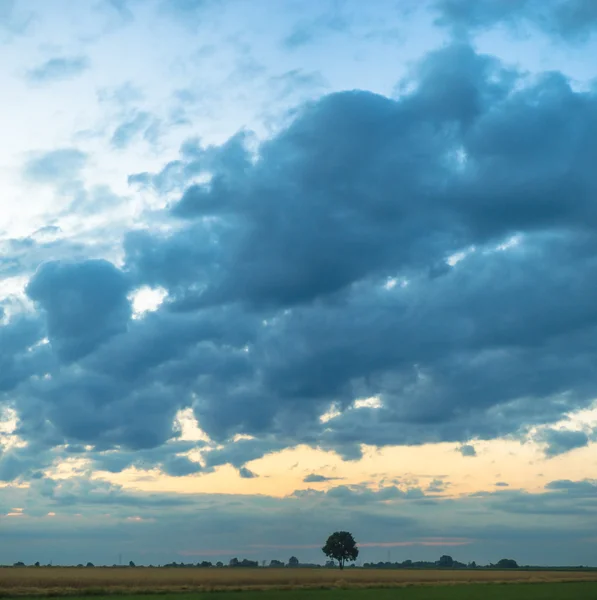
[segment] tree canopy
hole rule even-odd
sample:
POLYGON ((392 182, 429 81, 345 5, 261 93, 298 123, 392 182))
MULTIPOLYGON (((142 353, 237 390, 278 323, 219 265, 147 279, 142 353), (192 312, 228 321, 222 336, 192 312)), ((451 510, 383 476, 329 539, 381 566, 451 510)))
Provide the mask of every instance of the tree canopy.
POLYGON ((348 561, 353 562, 357 559, 359 552, 354 538, 350 532, 344 531, 338 531, 331 534, 328 538, 322 550, 327 557, 337 560, 339 565, 340 569, 344 569, 344 564, 348 561))

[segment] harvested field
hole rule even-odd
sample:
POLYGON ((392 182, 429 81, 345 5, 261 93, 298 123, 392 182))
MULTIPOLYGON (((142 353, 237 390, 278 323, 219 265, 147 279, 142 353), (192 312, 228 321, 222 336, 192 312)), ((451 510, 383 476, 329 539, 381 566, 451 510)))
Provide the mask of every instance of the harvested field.
POLYGON ((272 569, 126 568, 43 568, 0 568, 0 596, 6 597, 25 596, 72 596, 114 594, 129 594, 181 592, 204 592, 224 590, 288 590, 338 588, 364 588, 404 587, 416 585, 432 585, 484 583, 597 582, 597 571, 542 571, 512 570, 508 571, 480 570, 389 570, 349 569, 344 571, 324 569, 272 569))

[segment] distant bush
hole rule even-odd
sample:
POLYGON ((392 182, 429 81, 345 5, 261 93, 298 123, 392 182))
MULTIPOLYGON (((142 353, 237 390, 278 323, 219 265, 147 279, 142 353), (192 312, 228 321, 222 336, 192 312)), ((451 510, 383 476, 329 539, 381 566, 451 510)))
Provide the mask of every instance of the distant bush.
POLYGON ((513 568, 518 568, 518 565, 516 561, 512 559, 505 559, 505 558, 498 561, 498 562, 495 566, 498 568, 502 568, 506 569, 513 568))

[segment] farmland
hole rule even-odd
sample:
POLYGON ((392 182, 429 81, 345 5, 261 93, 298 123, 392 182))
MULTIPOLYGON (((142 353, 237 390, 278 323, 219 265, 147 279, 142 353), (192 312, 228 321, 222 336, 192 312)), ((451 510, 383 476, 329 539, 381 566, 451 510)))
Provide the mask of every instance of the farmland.
POLYGON ((226 591, 235 592, 231 597, 241 600, 237 592, 243 591, 242 600, 257 600, 257 591, 260 599, 277 597, 275 590, 284 590, 284 600, 298 600, 305 597, 302 590, 309 589, 308 599, 337 600, 343 598, 366 599, 374 593, 376 599, 395 598, 396 588, 402 588, 400 598, 410 599, 458 597, 464 599, 481 597, 485 600, 504 597, 504 586, 487 584, 508 584, 508 598, 597 598, 597 571, 591 571, 401 570, 348 569, 344 571, 325 569, 269 569, 119 568, 4 568, 0 569, 0 597, 30 596, 81 596, 109 594, 172 594, 182 592, 200 592, 203 599, 217 591, 217 600, 229 600, 226 591))

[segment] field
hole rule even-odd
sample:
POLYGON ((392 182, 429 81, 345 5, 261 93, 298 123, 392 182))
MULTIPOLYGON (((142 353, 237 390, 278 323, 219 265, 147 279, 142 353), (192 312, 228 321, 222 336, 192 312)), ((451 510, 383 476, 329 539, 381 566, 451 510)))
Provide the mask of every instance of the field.
POLYGON ((501 571, 469 570, 381 570, 349 569, 344 571, 324 569, 286 569, 102 568, 0 568, 0 597, 31 596, 84 596, 147 594, 200 593, 202 600, 214 595, 218 600, 248 600, 274 599, 281 595, 286 600, 298 600, 318 598, 322 600, 340 600, 347 597, 357 600, 396 598, 412 600, 450 598, 487 600, 504 597, 505 588, 509 599, 522 598, 532 600, 558 598, 573 598, 597 600, 597 571, 533 571, 517 570, 501 571))

